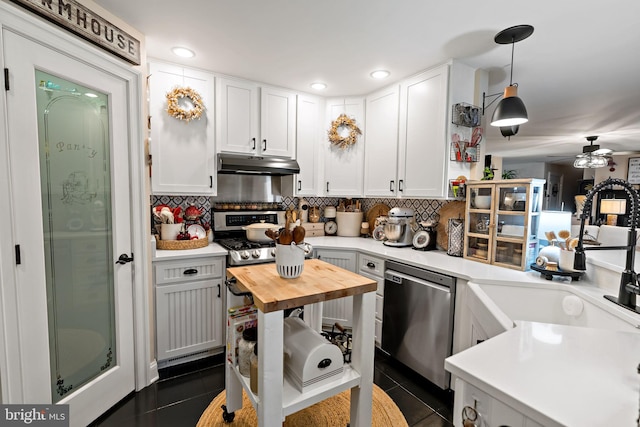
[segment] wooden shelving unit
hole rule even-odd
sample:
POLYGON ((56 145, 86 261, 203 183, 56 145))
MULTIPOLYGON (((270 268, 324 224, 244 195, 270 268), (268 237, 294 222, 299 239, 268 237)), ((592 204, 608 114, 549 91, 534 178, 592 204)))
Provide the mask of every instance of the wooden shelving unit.
POLYGON ((507 180, 467 181, 464 257, 471 260, 519 270, 527 270, 534 261, 538 246, 537 233, 543 198, 544 179, 513 179, 507 180))

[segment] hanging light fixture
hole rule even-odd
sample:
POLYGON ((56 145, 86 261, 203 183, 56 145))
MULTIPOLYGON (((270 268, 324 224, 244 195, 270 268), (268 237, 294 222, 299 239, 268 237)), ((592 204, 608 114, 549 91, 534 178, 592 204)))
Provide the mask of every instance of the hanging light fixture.
POLYGON ((601 149, 599 145, 594 145, 593 142, 597 140, 599 136, 587 136, 586 139, 591 143, 583 147, 582 154, 577 155, 574 164, 574 168, 598 168, 608 166, 608 159, 606 155, 611 153, 611 150, 607 149, 601 149))
MULTIPOLYGON (((497 106, 492 116, 490 124, 493 126, 500 127, 504 137, 514 135, 517 130, 516 126, 528 122, 528 114, 525 106, 523 102, 517 95, 517 90, 518 84, 513 82, 513 67, 514 49, 515 43, 523 40, 527 38, 533 33, 534 29, 532 25, 518 25, 506 29, 500 32, 495 36, 494 41, 498 44, 512 44, 512 49, 510 71, 510 84, 504 89, 503 97, 497 106), (503 128, 507 128, 506 136, 503 128), (511 131, 515 128, 515 132, 511 131)), ((485 108, 485 100, 488 97, 498 97, 501 93, 489 95, 483 94, 483 113, 485 108)), ((497 98, 490 102, 486 107, 490 106, 497 98)))

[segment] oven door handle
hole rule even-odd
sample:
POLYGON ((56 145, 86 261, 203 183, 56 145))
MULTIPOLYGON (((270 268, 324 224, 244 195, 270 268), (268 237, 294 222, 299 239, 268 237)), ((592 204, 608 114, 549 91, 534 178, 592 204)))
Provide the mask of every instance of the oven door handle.
POLYGON ((230 292, 234 295, 237 296, 249 296, 253 295, 249 292, 243 292, 238 290, 236 286, 237 282, 236 277, 231 277, 233 278, 229 278, 225 279, 225 285, 229 291, 230 292))

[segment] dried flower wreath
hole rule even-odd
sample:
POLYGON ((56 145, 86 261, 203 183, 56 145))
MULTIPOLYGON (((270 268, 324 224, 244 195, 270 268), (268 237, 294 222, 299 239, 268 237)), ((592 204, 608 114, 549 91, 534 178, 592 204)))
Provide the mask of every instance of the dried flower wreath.
POLYGON ((201 96, 194 90, 189 87, 177 87, 166 94, 167 102, 167 113, 174 118, 188 122, 195 119, 200 119, 205 109, 204 105, 203 105, 201 96), (189 98, 193 104, 193 108, 186 110, 179 106, 179 99, 185 97, 189 98))
POLYGON ((357 142, 357 137, 362 134, 361 130, 357 126, 354 119, 349 118, 346 114, 341 114, 337 119, 332 122, 332 126, 328 133, 328 137, 331 144, 337 146, 342 149, 349 147, 357 142), (343 126, 349 128, 349 136, 343 136, 339 133, 339 129, 343 126))

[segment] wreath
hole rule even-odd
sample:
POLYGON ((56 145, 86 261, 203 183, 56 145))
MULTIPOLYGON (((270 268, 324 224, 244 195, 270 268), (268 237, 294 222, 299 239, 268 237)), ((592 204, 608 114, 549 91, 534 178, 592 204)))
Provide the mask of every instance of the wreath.
POLYGON ((346 114, 341 114, 337 119, 332 122, 332 126, 328 133, 328 137, 331 144, 343 149, 355 144, 357 141, 357 137, 362 134, 361 130, 357 126, 354 119, 349 118, 346 114), (344 127, 349 129, 349 134, 346 136, 342 136, 339 131, 339 129, 344 127))
POLYGON ((203 105, 201 96, 194 90, 189 87, 177 87, 166 94, 167 102, 167 113, 174 118, 188 122, 195 119, 200 119, 205 109, 204 105, 203 105), (180 107, 179 100, 185 97, 189 98, 194 107, 188 110, 180 107))

